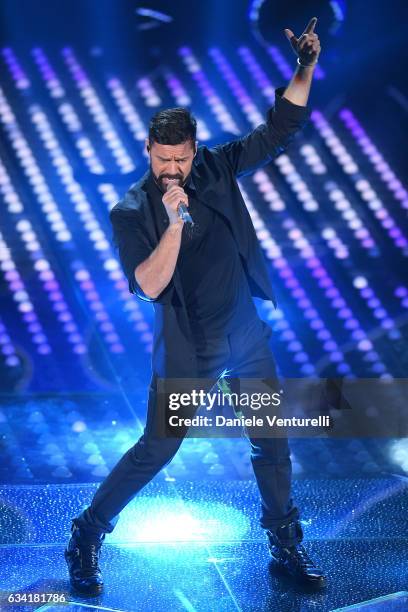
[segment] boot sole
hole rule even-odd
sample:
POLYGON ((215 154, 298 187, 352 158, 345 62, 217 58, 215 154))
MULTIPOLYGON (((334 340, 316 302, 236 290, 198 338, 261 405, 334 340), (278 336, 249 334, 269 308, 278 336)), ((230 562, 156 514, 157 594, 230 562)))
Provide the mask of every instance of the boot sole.
POLYGON ((103 586, 99 589, 97 590, 95 589, 91 591, 87 590, 83 590, 79 587, 75 585, 75 583, 71 580, 70 579, 70 584, 73 591, 78 594, 83 596, 92 597, 98 596, 102 594, 104 590, 103 586))

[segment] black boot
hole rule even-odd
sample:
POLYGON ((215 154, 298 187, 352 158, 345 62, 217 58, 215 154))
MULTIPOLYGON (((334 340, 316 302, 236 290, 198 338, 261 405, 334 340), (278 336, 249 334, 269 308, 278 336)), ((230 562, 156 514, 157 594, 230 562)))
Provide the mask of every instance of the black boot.
POLYGON ((276 533, 268 530, 267 534, 269 541, 269 549, 272 557, 278 566, 294 577, 310 585, 323 588, 326 584, 326 579, 322 571, 318 569, 310 558, 300 541, 303 535, 300 523, 295 521, 278 529, 276 533))
POLYGON ((106 534, 94 535, 83 531, 73 523, 71 529, 71 536, 66 548, 64 554, 68 567, 71 585, 77 592, 83 595, 95 596, 101 594, 103 590, 103 583, 101 571, 98 565, 102 544, 106 534))

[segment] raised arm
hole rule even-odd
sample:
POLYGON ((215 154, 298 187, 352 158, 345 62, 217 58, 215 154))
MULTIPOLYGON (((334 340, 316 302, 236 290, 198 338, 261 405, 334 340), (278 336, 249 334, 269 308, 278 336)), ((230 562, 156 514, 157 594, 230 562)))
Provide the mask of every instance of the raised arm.
POLYGON ((306 106, 308 99, 312 81, 314 69, 318 59, 321 50, 318 36, 314 30, 318 18, 313 17, 302 34, 298 39, 290 29, 285 29, 285 33, 291 44, 293 50, 297 57, 297 66, 291 80, 284 93, 284 97, 296 105, 306 106))
POLYGON ((286 35, 289 39, 299 61, 293 76, 287 87, 277 88, 275 92, 275 105, 266 113, 266 121, 245 136, 214 148, 214 152, 222 157, 237 177, 243 176, 250 173, 269 162, 286 149, 296 133, 304 126, 310 116, 310 109, 307 104, 315 64, 320 52, 320 44, 314 30, 317 19, 313 18, 308 25, 304 33, 298 38, 289 30, 285 30, 286 35))

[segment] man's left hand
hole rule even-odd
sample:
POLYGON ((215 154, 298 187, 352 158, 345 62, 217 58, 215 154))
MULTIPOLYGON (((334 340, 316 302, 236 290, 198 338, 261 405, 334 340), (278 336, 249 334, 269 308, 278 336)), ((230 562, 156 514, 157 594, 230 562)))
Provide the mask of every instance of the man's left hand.
POLYGON ((289 29, 284 30, 287 37, 291 44, 293 50, 298 57, 301 64, 306 65, 312 65, 317 62, 321 49, 318 35, 313 31, 317 21, 317 17, 313 17, 300 37, 298 39, 293 32, 289 29))

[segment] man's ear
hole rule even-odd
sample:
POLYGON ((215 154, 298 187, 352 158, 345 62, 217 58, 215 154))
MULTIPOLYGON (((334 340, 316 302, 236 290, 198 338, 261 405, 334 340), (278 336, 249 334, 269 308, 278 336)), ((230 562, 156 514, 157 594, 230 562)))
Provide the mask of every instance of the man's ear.
POLYGON ((146 137, 145 142, 146 149, 148 153, 150 152, 150 148, 149 139, 147 138, 146 137))
POLYGON ((197 153, 198 145, 198 141, 195 141, 195 148, 194 157, 197 153))

